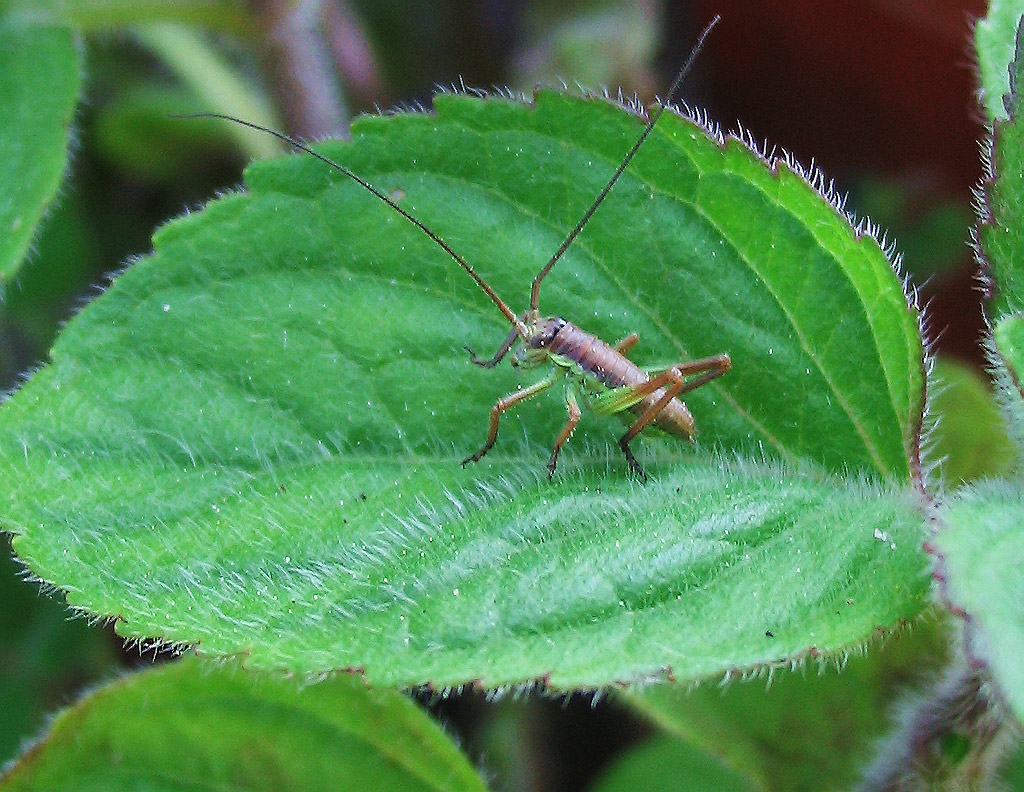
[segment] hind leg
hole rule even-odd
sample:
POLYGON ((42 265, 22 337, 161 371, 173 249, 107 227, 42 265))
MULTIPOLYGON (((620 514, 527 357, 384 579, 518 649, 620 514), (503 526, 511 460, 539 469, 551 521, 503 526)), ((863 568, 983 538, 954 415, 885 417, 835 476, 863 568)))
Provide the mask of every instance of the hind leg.
POLYGON ((632 453, 629 444, 634 438, 652 424, 671 401, 680 395, 696 389, 727 372, 731 367, 731 359, 725 353, 711 357, 679 364, 662 371, 640 385, 618 388, 608 394, 601 409, 613 413, 631 407, 662 388, 666 389, 658 400, 643 411, 619 441, 619 447, 623 451, 631 470, 645 481, 646 475, 632 453), (686 376, 692 374, 699 375, 688 380, 686 376))

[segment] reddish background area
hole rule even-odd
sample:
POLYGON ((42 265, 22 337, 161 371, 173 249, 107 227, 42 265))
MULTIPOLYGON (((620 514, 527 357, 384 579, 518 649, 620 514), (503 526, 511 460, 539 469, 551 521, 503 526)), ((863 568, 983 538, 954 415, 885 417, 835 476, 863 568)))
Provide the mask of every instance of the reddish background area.
MULTIPOLYGON (((982 114, 975 96, 977 81, 971 43, 973 24, 986 10, 981 0, 930 0, 823 2, 792 0, 760 4, 734 0, 703 0, 690 4, 673 3, 666 8, 666 60, 680 61, 699 27, 717 13, 723 17, 703 51, 701 99, 724 128, 735 128, 739 120, 758 139, 792 152, 803 164, 816 163, 845 193, 866 175, 899 183, 907 190, 909 219, 943 201, 955 200, 966 205, 982 174, 979 143, 985 136, 982 114)), ((930 332, 939 350, 982 364, 979 342, 983 326, 980 295, 975 280, 976 265, 965 240, 956 267, 917 284, 928 307, 930 332)))

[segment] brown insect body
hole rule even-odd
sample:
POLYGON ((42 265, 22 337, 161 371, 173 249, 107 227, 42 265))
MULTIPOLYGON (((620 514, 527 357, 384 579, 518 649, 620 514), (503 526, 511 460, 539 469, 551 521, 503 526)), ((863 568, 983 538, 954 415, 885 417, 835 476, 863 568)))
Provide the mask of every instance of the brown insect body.
POLYGON ((499 399, 492 409, 488 436, 483 448, 462 462, 478 461, 492 448, 496 440, 500 416, 523 401, 546 390, 561 380, 568 380, 565 397, 569 420, 556 439, 548 465, 549 477, 553 474, 561 448, 574 431, 581 415, 577 397, 594 413, 628 415, 630 427, 618 443, 634 473, 644 480, 646 475, 628 445, 638 434, 651 428, 692 441, 695 434, 695 419, 678 396, 699 387, 729 370, 731 362, 727 354, 681 363, 655 373, 646 371, 630 361, 626 355, 639 339, 635 331, 613 346, 559 317, 541 317, 534 307, 513 322, 513 329, 492 359, 480 359, 470 350, 472 362, 486 368, 493 368, 519 342, 511 358, 512 365, 532 368, 552 363, 553 371, 542 380, 499 399))
MULTIPOLYGON (((622 353, 596 336, 559 317, 551 317, 543 320, 545 330, 535 338, 545 343, 530 344, 532 348, 545 350, 550 361, 576 375, 580 390, 589 407, 592 399, 613 389, 640 386, 650 381, 648 373, 630 360, 622 353), (550 341, 545 339, 550 333, 550 341)), ((671 398, 658 413, 650 425, 670 435, 690 440, 695 437, 695 420, 685 404, 677 398, 671 398)), ((629 413, 638 417, 666 396, 664 388, 659 388, 628 408, 629 413)))

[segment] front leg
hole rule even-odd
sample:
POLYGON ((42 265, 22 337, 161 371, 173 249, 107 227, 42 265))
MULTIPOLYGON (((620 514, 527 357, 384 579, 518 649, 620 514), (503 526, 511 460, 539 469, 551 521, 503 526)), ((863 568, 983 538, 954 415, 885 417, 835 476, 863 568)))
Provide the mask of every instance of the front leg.
POLYGON ((523 401, 537 395, 551 387, 555 382, 560 372, 556 369, 546 378, 528 387, 514 393, 505 396, 498 400, 492 408, 488 436, 486 442, 480 450, 462 461, 463 468, 470 462, 476 462, 486 455, 495 443, 498 430, 499 419, 502 413, 514 407, 523 401))
POLYGON ((468 345, 464 347, 470 354, 472 364, 485 368, 491 369, 498 365, 498 364, 508 352, 517 338, 518 334, 517 329, 512 331, 492 358, 488 359, 479 358, 475 353, 468 345))

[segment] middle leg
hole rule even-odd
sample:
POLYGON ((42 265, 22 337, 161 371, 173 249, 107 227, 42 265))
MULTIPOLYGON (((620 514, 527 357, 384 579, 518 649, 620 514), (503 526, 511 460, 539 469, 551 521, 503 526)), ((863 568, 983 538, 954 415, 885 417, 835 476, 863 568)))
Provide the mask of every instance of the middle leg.
POLYGON ((634 331, 616 343, 613 348, 625 357, 629 351, 639 341, 639 337, 638 333, 634 331))
POLYGON ((548 465, 549 480, 553 478, 557 460, 560 451, 565 442, 573 433, 581 417, 581 412, 575 396, 571 389, 566 392, 566 404, 568 412, 568 419, 567 423, 556 439, 548 465))

